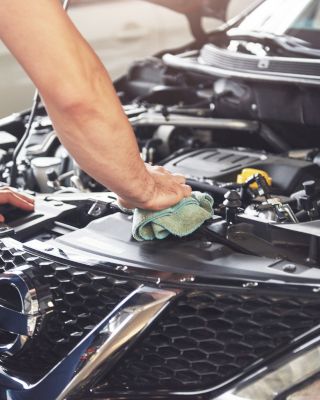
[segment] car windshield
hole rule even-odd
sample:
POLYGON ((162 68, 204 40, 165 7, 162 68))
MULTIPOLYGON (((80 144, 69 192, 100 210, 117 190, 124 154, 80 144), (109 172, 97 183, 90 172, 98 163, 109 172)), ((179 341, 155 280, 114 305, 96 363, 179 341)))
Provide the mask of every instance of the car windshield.
POLYGON ((266 0, 240 23, 238 27, 242 30, 249 31, 266 32, 281 35, 290 35, 305 40, 314 48, 320 49, 320 4, 319 0, 266 0))

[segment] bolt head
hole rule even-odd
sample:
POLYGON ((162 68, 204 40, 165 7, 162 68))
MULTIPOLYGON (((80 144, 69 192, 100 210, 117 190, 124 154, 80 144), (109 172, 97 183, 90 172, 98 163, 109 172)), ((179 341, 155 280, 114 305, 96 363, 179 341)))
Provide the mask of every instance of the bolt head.
POLYGON ((287 264, 283 267, 283 271, 288 273, 292 273, 296 272, 297 268, 298 267, 294 264, 287 264))

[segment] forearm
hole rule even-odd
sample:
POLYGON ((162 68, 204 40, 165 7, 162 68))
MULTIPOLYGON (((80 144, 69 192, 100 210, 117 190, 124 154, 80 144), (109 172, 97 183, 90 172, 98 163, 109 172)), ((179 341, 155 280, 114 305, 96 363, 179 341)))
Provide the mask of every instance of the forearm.
POLYGON ((74 156, 79 165, 90 175, 98 181, 122 197, 137 202, 145 202, 152 196, 153 182, 141 159, 135 137, 131 127, 122 111, 117 112, 110 104, 106 104, 104 96, 97 96, 96 100, 91 99, 89 103, 75 104, 62 109, 54 104, 48 102, 47 107, 62 142, 65 146, 74 156), (113 115, 108 115, 109 111, 113 115))
MULTIPOLYGON (((121 196, 143 203, 150 196, 153 189, 153 182, 146 169, 140 155, 135 136, 121 105, 108 74, 104 67, 88 46, 81 41, 78 48, 78 53, 81 52, 81 70, 77 71, 77 76, 81 76, 81 86, 70 90, 70 94, 46 92, 43 96, 46 106, 61 141, 74 157, 81 167, 98 181, 121 196)), ((62 76, 63 84, 67 84, 62 76)))
POLYGON ((78 162, 81 167, 97 180, 124 197, 141 201, 149 195, 148 191, 152 191, 153 182, 140 157, 135 138, 105 69, 96 56, 65 14, 58 0, 29 0, 25 2, 18 0, 1 0, 0 7, 1 24, 0 29, 0 36, 24 67, 39 89, 53 123, 62 142, 78 162), (14 30, 9 27, 10 23, 15 26, 14 30))

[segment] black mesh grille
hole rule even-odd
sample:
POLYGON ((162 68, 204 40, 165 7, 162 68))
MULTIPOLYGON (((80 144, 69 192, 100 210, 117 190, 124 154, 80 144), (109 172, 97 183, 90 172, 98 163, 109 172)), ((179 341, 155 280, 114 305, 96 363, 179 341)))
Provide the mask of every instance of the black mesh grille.
POLYGON ((112 373, 102 384, 102 389, 119 390, 200 390, 220 384, 242 372, 260 359, 273 354, 301 334, 320 323, 320 300, 290 298, 286 297, 260 297, 225 293, 221 294, 210 292, 190 292, 181 299, 157 325, 153 330, 112 373))
POLYGON ((13 356, 0 356, 0 364, 10 371, 21 377, 28 377, 33 380, 42 376, 47 372, 60 360, 124 298, 136 288, 136 283, 118 279, 99 273, 80 269, 41 258, 20 250, 6 247, 0 243, 0 264, 3 271, 7 271, 20 265, 27 265, 32 266, 33 281, 37 280, 37 284, 47 286, 52 298, 53 307, 44 318, 36 334, 21 351, 13 356))

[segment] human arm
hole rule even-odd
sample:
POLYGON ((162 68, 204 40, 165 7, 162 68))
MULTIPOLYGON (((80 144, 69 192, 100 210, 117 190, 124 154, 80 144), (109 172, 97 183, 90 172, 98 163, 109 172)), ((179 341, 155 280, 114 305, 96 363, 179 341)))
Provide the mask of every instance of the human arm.
POLYGON ((104 67, 88 44, 80 34, 64 11, 59 0, 0 0, 0 37, 22 65, 39 90, 48 112, 61 141, 84 170, 98 181, 118 194, 125 203, 135 207, 158 210, 179 202, 183 197, 190 195, 191 189, 186 185, 183 177, 169 174, 160 169, 147 169, 141 159, 134 134, 113 87, 112 83, 104 67))

